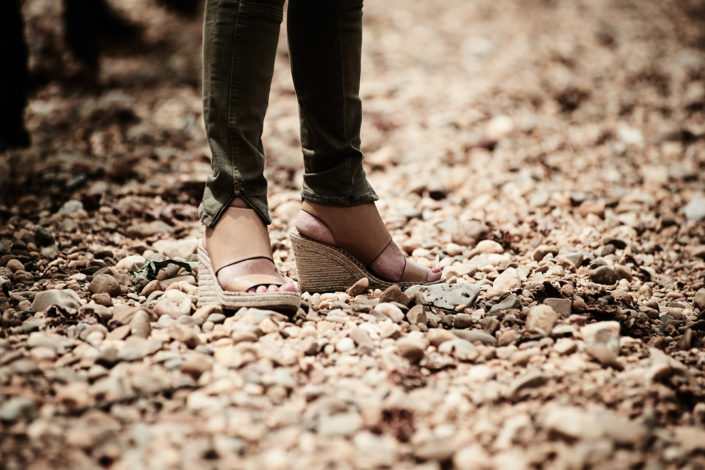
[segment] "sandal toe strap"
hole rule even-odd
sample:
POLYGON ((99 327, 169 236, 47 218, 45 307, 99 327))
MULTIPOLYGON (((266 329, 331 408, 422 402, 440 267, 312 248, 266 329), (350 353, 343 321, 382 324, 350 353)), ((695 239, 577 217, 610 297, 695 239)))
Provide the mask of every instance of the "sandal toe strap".
POLYGON ((404 270, 401 278, 401 282, 419 282, 426 281, 428 272, 427 268, 420 264, 411 260, 406 259, 404 270))
POLYGON ((284 283, 281 277, 267 274, 254 274, 250 275, 240 276, 230 281, 226 286, 224 290, 234 292, 245 292, 251 288, 260 285, 275 285, 280 286, 284 283))

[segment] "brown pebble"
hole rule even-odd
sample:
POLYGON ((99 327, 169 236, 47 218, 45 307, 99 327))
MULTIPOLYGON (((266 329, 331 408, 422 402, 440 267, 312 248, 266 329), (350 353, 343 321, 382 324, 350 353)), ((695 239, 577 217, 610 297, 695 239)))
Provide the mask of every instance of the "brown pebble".
POLYGON ((355 282, 346 292, 346 293, 352 297, 359 295, 367 291, 369 287, 369 282, 368 278, 364 277, 355 282))
POLYGON ((109 294, 105 293, 97 293, 92 295, 91 299, 97 303, 97 304, 109 307, 113 305, 113 303, 109 294))

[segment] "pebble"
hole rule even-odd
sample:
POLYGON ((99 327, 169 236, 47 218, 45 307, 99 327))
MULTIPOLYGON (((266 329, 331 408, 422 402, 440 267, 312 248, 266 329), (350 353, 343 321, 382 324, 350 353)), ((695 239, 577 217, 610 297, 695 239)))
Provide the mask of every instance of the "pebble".
POLYGON ((559 338, 556 342, 554 346, 554 350, 559 354, 566 355, 574 353, 577 349, 577 342, 569 338, 559 338))
POLYGON ((415 305, 406 313, 406 317, 408 322, 412 325, 422 324, 426 325, 427 320, 426 316, 423 305, 415 305))
POLYGON ((24 266, 19 260, 15 259, 9 259, 5 265, 10 271, 15 272, 20 271, 24 271, 24 266))
POLYGON ((617 273, 609 266, 604 265, 598 267, 590 272, 590 280, 594 282, 599 284, 610 285, 614 284, 619 280, 617 273))
POLYGON ((546 382, 546 378, 542 371, 535 371, 522 376, 512 382, 509 388, 508 395, 511 400, 518 400, 525 389, 538 387, 544 385, 546 382))
POLYGON ((187 355, 186 359, 181 364, 179 368, 182 372, 192 376, 196 380, 204 373, 211 369, 211 363, 207 355, 196 353, 187 355))
POLYGON ((351 329, 350 336, 355 343, 359 346, 373 348, 374 344, 368 333, 363 329, 358 327, 351 329))
POLYGON ((493 346, 497 344, 497 339, 491 335, 484 331, 475 329, 476 330, 469 330, 453 329, 452 332, 457 336, 471 342, 479 342, 483 344, 487 344, 493 346))
POLYGON ((178 240, 160 240, 154 243, 153 246, 154 250, 162 254, 167 258, 185 260, 195 253, 199 243, 199 239, 194 238, 178 240))
POLYGON ((571 313, 572 305, 572 300, 564 298, 546 298, 543 302, 547 305, 551 307, 559 316, 564 318, 568 317, 571 313))
POLYGON ((697 309, 701 311, 705 310, 705 288, 700 288, 695 294, 693 300, 693 306, 697 309))
POLYGON ((32 420, 37 416, 38 412, 37 404, 32 398, 23 396, 13 397, 14 398, 5 399, 0 409, 0 421, 7 422, 16 422, 22 420, 32 420))
POLYGON ((490 461, 490 457, 486 451, 479 444, 471 444, 458 450, 453 457, 453 465, 456 470, 483 470, 487 468, 490 461))
POLYGON ((493 282, 492 286, 486 293, 488 297, 494 297, 503 295, 509 292, 515 291, 521 287, 521 279, 516 269, 514 268, 508 268, 501 273, 493 282))
POLYGON ((705 220, 705 194, 701 193, 694 196, 690 201, 684 208, 684 212, 687 218, 696 222, 700 222, 705 220))
POLYGON ((129 327, 131 334, 135 336, 144 338, 148 338, 151 332, 150 316, 148 312, 140 308, 133 316, 129 323, 129 327))
POLYGON ((396 350, 398 354, 412 362, 418 362, 423 358, 426 345, 425 340, 422 338, 406 336, 396 341, 396 350))
POLYGON ((40 292, 35 297, 32 304, 32 309, 38 312, 46 311, 50 306, 55 305, 65 309, 77 309, 81 306, 81 302, 80 298, 76 292, 70 289, 52 289, 40 292))
POLYGON ((191 301, 188 295, 176 289, 168 290, 159 298, 154 306, 154 312, 160 315, 168 315, 172 318, 177 319, 182 316, 189 315, 191 311, 191 301))
POLYGON ((581 266, 584 260, 584 254, 577 252, 570 253, 563 253, 556 257, 556 261, 559 262, 563 260, 571 266, 577 269, 581 266))
POLYGON ((351 436, 361 428, 363 424, 362 420, 359 414, 350 412, 346 413, 340 413, 332 415, 324 415, 319 418, 317 429, 318 434, 324 436, 351 436))
POLYGON ((130 255, 125 257, 118 261, 114 267, 119 270, 132 270, 136 268, 142 267, 146 262, 145 257, 140 255, 130 255))
POLYGON ((396 323, 400 323, 405 319, 404 314, 399 307, 391 303, 379 303, 374 307, 373 311, 382 314, 391 320, 396 323))
POLYGON ((438 347, 439 352, 452 355, 459 360, 464 362, 473 361, 479 357, 479 353, 472 343, 464 339, 457 338, 441 343, 438 347))
POLYGON ((429 343, 437 347, 443 343, 447 341, 455 340, 459 337, 447 330, 439 328, 433 328, 428 330, 426 334, 426 338, 429 343))
POLYGON ((343 353, 351 351, 355 349, 355 344, 354 340, 348 337, 345 337, 336 342, 335 346, 337 351, 343 353))
POLYGON ((521 309, 522 306, 520 298, 514 294, 510 294, 505 298, 501 301, 493 305, 490 309, 489 313, 495 313, 506 310, 515 309, 521 309))
POLYGON ((403 293, 398 285, 395 284, 388 287, 382 294, 379 300, 380 303, 389 303, 396 302, 401 304, 407 307, 414 298, 413 295, 403 293))
POLYGON ((558 318, 558 314, 548 305, 539 305, 537 306, 531 307, 527 316, 525 326, 528 331, 540 333, 547 336, 550 333, 558 318))
POLYGON ((201 341, 196 333, 193 328, 188 327, 184 325, 179 324, 175 324, 169 329, 168 333, 171 338, 184 344, 190 348, 194 348, 202 343, 201 341))
POLYGON ((107 294, 113 297, 119 295, 121 291, 119 282, 111 275, 107 274, 98 274, 93 278, 88 287, 89 290, 94 294, 107 294))
POLYGON ((404 292, 409 293, 421 292, 424 304, 434 306, 438 308, 454 310, 459 306, 464 306, 472 304, 482 290, 480 286, 463 281, 452 284, 445 283, 429 285, 420 285, 412 286, 404 292))
POLYGON ((586 346, 586 352, 591 356, 598 360, 602 365, 620 368, 617 358, 620 346, 620 324, 616 321, 604 321, 586 325, 581 328, 581 333, 586 346))
POLYGON ((164 287, 159 280, 154 279, 146 284, 142 289, 140 293, 141 296, 148 297, 153 293, 159 291, 164 291, 164 287))
POLYGON ((368 290, 369 286, 369 279, 365 277, 355 282, 346 292, 349 296, 354 297, 362 294, 368 290))

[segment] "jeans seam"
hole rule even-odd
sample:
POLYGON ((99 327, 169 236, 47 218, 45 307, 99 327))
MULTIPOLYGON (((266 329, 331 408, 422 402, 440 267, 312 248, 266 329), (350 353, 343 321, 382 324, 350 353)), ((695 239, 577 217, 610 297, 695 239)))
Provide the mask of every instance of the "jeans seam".
POLYGON ((232 140, 232 134, 231 130, 234 126, 232 112, 233 114, 233 88, 235 88, 234 82, 237 78, 234 72, 237 67, 237 47, 235 46, 238 34, 240 20, 241 8, 242 3, 238 1, 233 37, 233 42, 230 71, 228 83, 229 84, 228 97, 228 135, 227 139, 228 143, 228 151, 233 178, 233 195, 237 194, 239 190, 239 184, 235 174, 239 172, 236 167, 235 163, 234 148, 232 140))
POLYGON ((339 8, 337 12, 337 32, 338 36, 339 58, 340 58, 339 62, 341 89, 342 132, 342 136, 346 136, 347 129, 346 110, 345 80, 343 48, 342 33, 342 12, 339 8))

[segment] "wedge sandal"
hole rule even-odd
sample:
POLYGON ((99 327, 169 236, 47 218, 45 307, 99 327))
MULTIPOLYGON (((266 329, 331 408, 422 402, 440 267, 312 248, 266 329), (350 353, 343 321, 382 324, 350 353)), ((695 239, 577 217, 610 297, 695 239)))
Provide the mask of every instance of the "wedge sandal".
POLYGON ((206 234, 205 247, 201 244, 198 249, 199 263, 198 281, 199 291, 198 306, 217 304, 226 309, 238 309, 244 307, 262 308, 296 313, 301 301, 299 294, 290 292, 258 293, 247 292, 250 288, 260 285, 283 285, 284 281, 279 277, 267 274, 256 274, 240 276, 234 279, 223 289, 217 281, 217 272, 222 268, 248 259, 265 258, 272 260, 272 252, 266 227, 252 209, 229 207, 223 215, 215 229, 207 229, 206 234))
POLYGON ((426 281, 427 269, 423 266, 405 258, 406 262, 401 279, 397 282, 382 279, 370 271, 367 266, 375 260, 389 244, 392 239, 373 203, 365 204, 349 207, 325 206, 304 201, 302 210, 317 218, 328 227, 333 235, 336 246, 309 238, 294 230, 289 232, 295 256, 299 290, 304 293, 344 291, 364 276, 368 278, 370 287, 384 289, 395 284, 403 289, 420 284, 428 285, 445 282, 444 278, 434 281, 426 281))

